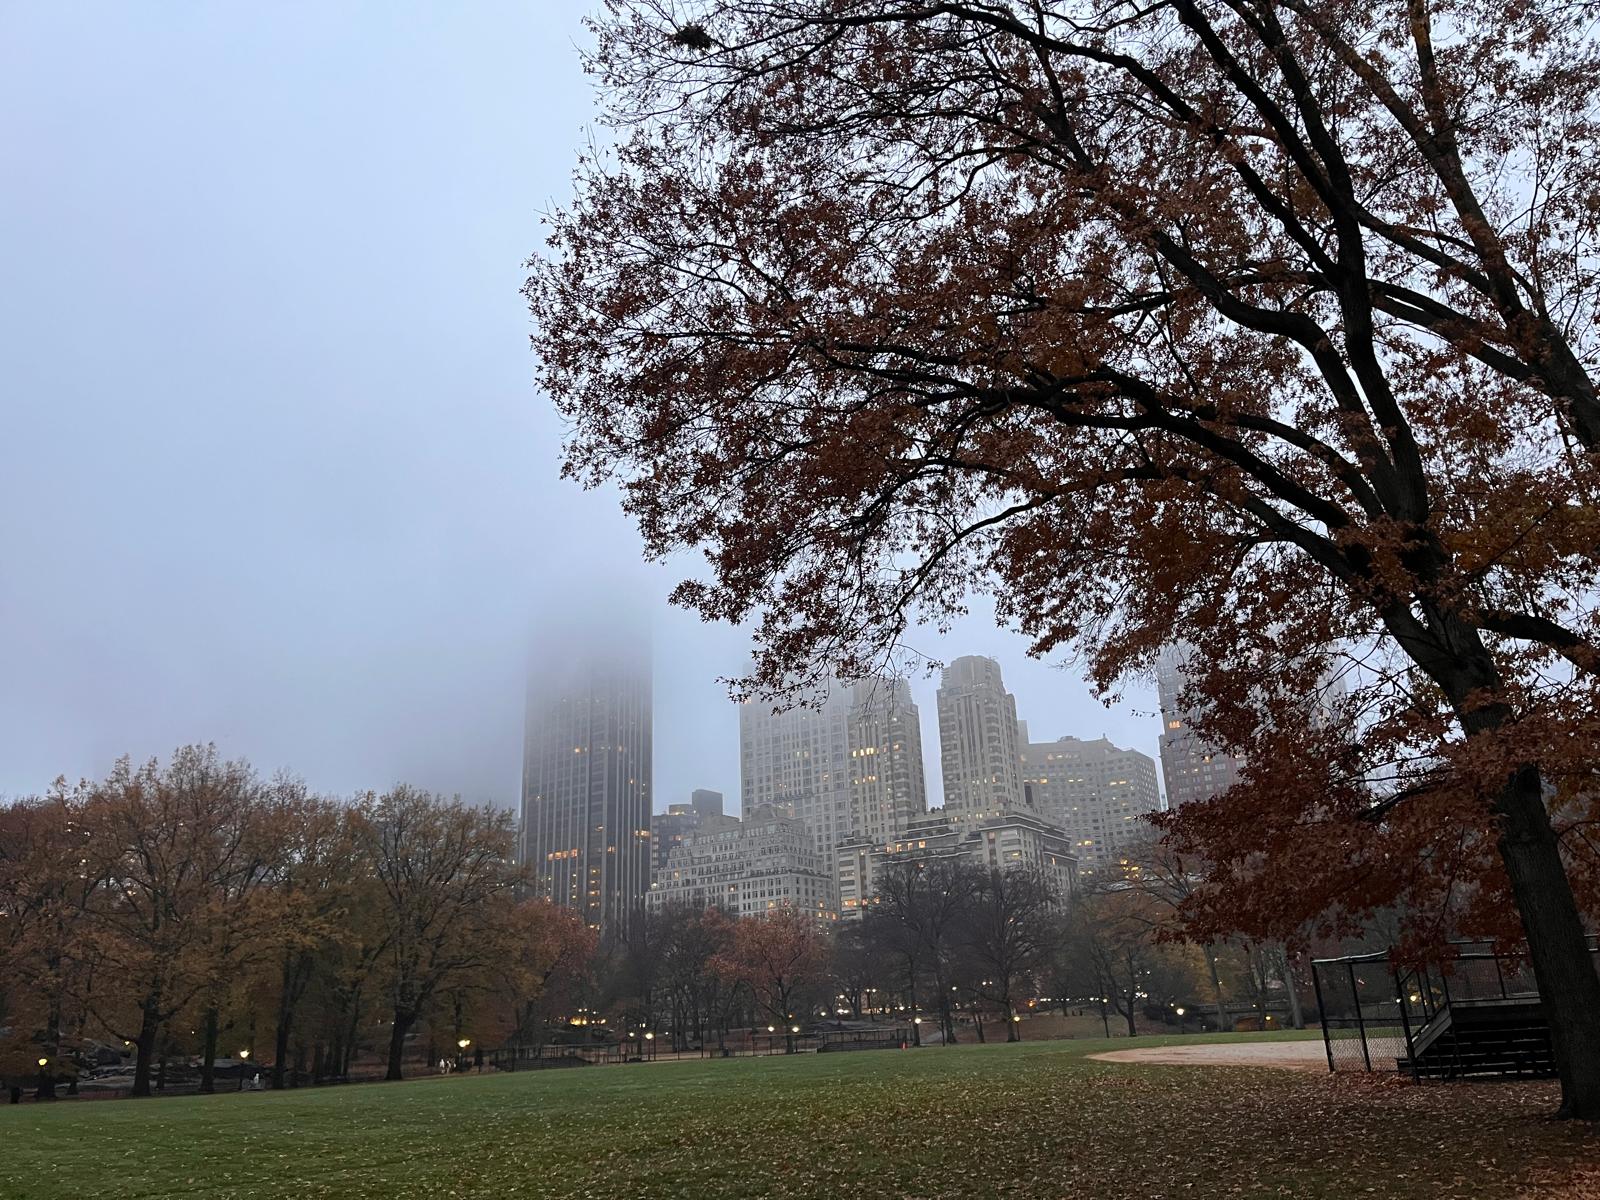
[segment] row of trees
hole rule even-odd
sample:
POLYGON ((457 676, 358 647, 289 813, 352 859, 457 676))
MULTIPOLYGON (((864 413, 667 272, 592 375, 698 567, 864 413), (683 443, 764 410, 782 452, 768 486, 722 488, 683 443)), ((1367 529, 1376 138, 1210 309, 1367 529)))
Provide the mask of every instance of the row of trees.
POLYGON ((1152 865, 1068 899, 1055 895, 1040 874, 1026 869, 991 870, 957 858, 892 863, 879 874, 877 902, 861 917, 826 931, 810 917, 785 909, 758 920, 734 920, 716 909, 666 908, 634 924, 626 938, 602 950, 597 971, 597 1008, 629 1027, 662 1032, 674 1049, 724 1044, 730 1030, 746 1027, 784 1029, 816 1017, 885 1015, 905 1025, 914 1044, 922 1044, 924 1023, 935 1027, 937 1041, 953 1045, 966 1034, 986 1040, 985 1023, 1002 1023, 1008 1042, 1021 1038, 1020 1016, 1045 1000, 1067 1011, 1089 1004, 1118 1015, 1131 1036, 1141 1013, 1206 1003, 1217 1028, 1228 1028, 1240 1007, 1264 1011, 1270 1001, 1285 998, 1291 1023, 1302 1024, 1291 958, 1281 945, 1224 941, 1204 947, 1177 940, 1176 901, 1154 846, 1143 857, 1152 865))
POLYGON ((536 1048, 573 1017, 614 1031, 661 1032, 675 1049, 724 1044, 731 1029, 769 1027, 787 1032, 822 1015, 901 1014, 920 1044, 918 1013, 937 1023, 941 1041, 956 1042, 958 1021, 1002 1021, 1014 1041, 1020 1012, 1043 995, 1065 1002, 1095 997, 1132 1023, 1141 1004, 1210 994, 1223 1009, 1222 956, 1169 942, 1186 875, 1150 851, 1146 868, 1066 904, 1035 871, 989 870, 955 858, 891 864, 881 875, 878 901, 861 920, 831 929, 791 909, 740 921, 715 908, 643 912, 604 943, 571 912, 528 897, 508 815, 402 787, 345 802, 312 795, 292 778, 262 779, 244 763, 222 761, 211 747, 188 747, 165 765, 119 763, 107 778, 0 808, 0 1074, 51 1080, 101 1052, 132 1052, 135 1096, 161 1086, 167 1061, 197 1059, 201 1091, 214 1090, 217 1063, 248 1049, 276 1085, 348 1075, 356 1057, 372 1054, 398 1079, 408 1053, 452 1054, 460 1041, 536 1048))
POLYGON ((31 1075, 42 1057, 46 1081, 97 1043, 120 1044, 135 1055, 133 1094, 148 1095, 168 1058, 199 1057, 201 1090, 213 1090, 216 1059, 269 1045, 274 1085, 296 1064, 319 1076, 345 1075, 355 1054, 381 1039, 390 1078, 399 1078, 408 1039, 424 1026, 434 1042, 468 1022, 497 1038, 540 1020, 545 1007, 562 999, 561 984, 592 952, 593 936, 567 913, 522 899, 509 816, 403 787, 345 802, 312 795, 295 779, 260 779, 245 763, 221 761, 212 747, 189 747, 165 765, 119 763, 107 778, 0 807, 0 1069, 10 1076, 31 1075))

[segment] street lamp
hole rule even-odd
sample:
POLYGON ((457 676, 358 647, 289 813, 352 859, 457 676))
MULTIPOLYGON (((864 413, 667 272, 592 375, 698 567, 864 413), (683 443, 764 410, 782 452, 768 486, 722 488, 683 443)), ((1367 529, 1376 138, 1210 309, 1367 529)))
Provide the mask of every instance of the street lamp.
POLYGON ((1185 1025, 1184 1020, 1186 1009, 1182 1006, 1178 1006, 1175 1010, 1176 1014, 1179 1019, 1180 1029, 1180 1034, 1185 1033, 1185 1025))
POLYGON ((239 1051, 238 1056, 240 1060, 239 1079, 239 1084, 238 1091, 243 1092, 245 1084, 245 1070, 250 1053, 250 1049, 246 1048, 239 1051))
POLYGON ((472 1044, 471 1039, 463 1037, 457 1040, 458 1052, 457 1070, 463 1072, 467 1069, 466 1054, 467 1048, 472 1044))

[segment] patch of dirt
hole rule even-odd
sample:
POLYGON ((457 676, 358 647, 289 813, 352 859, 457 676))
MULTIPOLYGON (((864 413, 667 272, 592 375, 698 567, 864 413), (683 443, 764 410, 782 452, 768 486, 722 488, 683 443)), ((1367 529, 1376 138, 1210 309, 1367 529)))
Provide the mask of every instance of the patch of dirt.
POLYGON ((1233 1066, 1274 1067, 1328 1073, 1326 1050, 1320 1041, 1264 1041, 1215 1044, 1175 1045, 1103 1052, 1088 1056, 1101 1061, 1155 1065, 1233 1066))

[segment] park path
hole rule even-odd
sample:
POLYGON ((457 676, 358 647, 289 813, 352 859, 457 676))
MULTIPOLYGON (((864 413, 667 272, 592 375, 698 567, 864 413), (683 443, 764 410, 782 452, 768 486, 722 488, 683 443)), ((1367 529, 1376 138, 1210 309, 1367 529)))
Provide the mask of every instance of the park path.
POLYGON ((1090 1055, 1093 1059, 1112 1062, 1163 1065, 1231 1066, 1262 1066, 1327 1072, 1326 1049, 1321 1041, 1275 1041, 1160 1046, 1104 1052, 1090 1055))

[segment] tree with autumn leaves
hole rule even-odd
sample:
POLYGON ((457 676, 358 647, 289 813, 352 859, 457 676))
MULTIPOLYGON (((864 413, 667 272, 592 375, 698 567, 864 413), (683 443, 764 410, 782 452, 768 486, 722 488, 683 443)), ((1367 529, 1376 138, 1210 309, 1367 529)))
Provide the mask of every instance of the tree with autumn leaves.
POLYGON ((412 1035, 425 1026, 429 1043, 454 1045, 467 1021, 487 1044, 536 1044, 578 994, 594 951, 594 936, 575 915, 522 895, 509 815, 401 787, 345 802, 312 795, 291 777, 262 781, 246 763, 222 761, 213 747, 183 747, 166 764, 120 762, 104 780, 57 786, 46 796, 0 807, 0 1073, 14 1081, 39 1077, 42 1097, 58 1077, 76 1081, 79 1065, 120 1044, 134 1056, 133 1095, 161 1090, 170 1059, 197 1060, 199 1090, 213 1091, 217 1059, 237 1057, 239 1044, 268 1068, 274 1088, 346 1076, 356 1055, 381 1050, 389 1077, 399 1077, 412 1035))
POLYGON ((1183 912, 1196 938, 1346 932, 1378 908, 1406 913, 1413 950, 1449 930, 1524 942, 1546 999, 1568 1115, 1600 1118, 1600 986, 1583 939, 1600 897, 1600 861, 1585 833, 1596 815, 1600 416, 1596 393, 1596 50, 1583 5, 1462 0, 1193 0, 1105 7, 1074 0, 617 0, 596 23, 592 69, 615 139, 579 163, 575 191, 528 283, 543 383, 571 424, 566 471, 586 483, 617 481, 653 555, 701 548, 710 568, 674 594, 709 618, 754 623, 760 650, 743 690, 765 694, 882 669, 914 622, 942 622, 983 591, 1040 653, 1080 651, 1102 693, 1150 669, 1162 644, 1188 643, 1200 665, 1187 695, 1201 734, 1244 754, 1252 766, 1238 788, 1172 816, 1166 832, 1205 876, 1183 912), (1339 667, 1346 693, 1323 691, 1339 667))
POLYGON ((764 915, 740 920, 734 926, 726 948, 712 960, 712 971, 730 985, 742 984, 749 989, 761 1015, 784 1033, 788 1050, 794 1052, 793 1032, 797 1022, 807 1022, 818 1000, 817 989, 827 980, 828 945, 814 915, 791 908, 780 908, 764 915))

